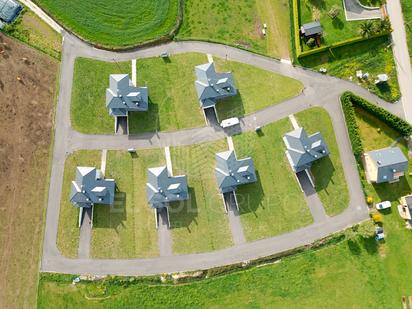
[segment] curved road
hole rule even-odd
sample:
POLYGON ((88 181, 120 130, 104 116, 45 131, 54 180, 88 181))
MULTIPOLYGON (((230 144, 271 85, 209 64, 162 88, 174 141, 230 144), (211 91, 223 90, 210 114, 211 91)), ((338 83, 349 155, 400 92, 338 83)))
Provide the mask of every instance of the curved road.
POLYGON ((347 90, 354 92, 398 115, 403 116, 402 106, 387 103, 353 83, 282 63, 276 60, 222 45, 203 42, 173 42, 158 46, 117 53, 97 49, 64 32, 64 39, 62 55, 60 91, 56 115, 55 141, 49 193, 41 271, 102 275, 106 274, 129 275, 146 275, 203 269, 259 258, 311 243, 318 239, 357 223, 367 218, 368 214, 354 158, 352 152, 339 100, 340 94, 347 90), (327 110, 332 119, 336 137, 339 142, 339 150, 350 194, 350 205, 343 213, 289 233, 266 239, 238 245, 222 250, 198 254, 176 255, 169 257, 157 257, 144 259, 116 260, 84 259, 70 259, 62 256, 56 246, 58 223, 65 159, 68 153, 78 149, 107 149, 148 148, 190 144, 219 139, 226 136, 225 132, 208 127, 203 127, 173 132, 165 132, 127 136, 99 135, 85 135, 72 130, 70 123, 70 108, 74 63, 77 56, 109 61, 122 61, 157 56, 165 50, 172 54, 191 52, 200 52, 248 64, 300 80, 305 86, 302 94, 289 100, 241 118, 241 131, 252 131, 257 126, 262 126, 313 106, 322 106, 327 110))

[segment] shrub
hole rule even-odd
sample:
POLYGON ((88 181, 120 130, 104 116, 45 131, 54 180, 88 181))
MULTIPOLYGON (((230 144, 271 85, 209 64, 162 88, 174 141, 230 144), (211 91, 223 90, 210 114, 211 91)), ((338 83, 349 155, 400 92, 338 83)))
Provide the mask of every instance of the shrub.
POLYGON ((315 46, 316 42, 314 38, 311 38, 307 40, 306 45, 310 47, 311 48, 313 48, 315 46))
POLYGON ((370 206, 373 202, 374 201, 372 196, 368 196, 367 198, 367 202, 370 206))
POLYGON ((378 212, 377 212, 373 214, 372 217, 373 221, 376 223, 381 223, 383 222, 383 218, 382 214, 381 214, 378 212))
POLYGON ((355 112, 352 105, 350 93, 346 92, 341 96, 342 107, 344 114, 346 123, 350 139, 352 147, 352 150, 356 158, 359 159, 363 153, 363 146, 355 116, 355 112))
POLYGON ((412 126, 408 122, 384 109, 376 105, 371 103, 360 97, 350 92, 345 92, 341 98, 343 106, 355 106, 360 108, 371 114, 386 124, 393 129, 399 132, 403 136, 410 136, 412 133, 412 126))

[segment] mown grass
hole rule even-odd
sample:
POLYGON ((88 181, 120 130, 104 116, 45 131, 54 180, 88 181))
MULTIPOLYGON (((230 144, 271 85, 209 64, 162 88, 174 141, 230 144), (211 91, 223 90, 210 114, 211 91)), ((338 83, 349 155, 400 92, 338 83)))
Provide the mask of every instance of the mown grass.
POLYGON ((164 153, 162 149, 154 149, 152 150, 140 150, 137 156, 132 156, 130 153, 121 151, 109 151, 107 157, 106 178, 110 178, 115 179, 118 191, 116 192, 114 205, 112 207, 105 205, 97 205, 94 210, 94 216, 91 245, 91 253, 94 258, 132 258, 154 256, 158 255, 157 234, 153 212, 149 206, 147 201, 146 194, 147 168, 159 166, 165 164, 164 153))
POLYGON ((53 57, 53 58, 60 59, 61 53, 62 40, 61 36, 48 25, 38 17, 35 13, 25 7, 17 19, 12 24, 5 27, 3 31, 7 34, 53 57))
POLYGON ((409 51, 409 55, 412 61, 412 0, 401 0, 402 11, 405 25, 405 28, 407 36, 407 42, 409 51))
POLYGON ((339 154, 339 150, 334 131, 331 119, 326 110, 317 107, 306 110, 295 115, 300 126, 304 127, 308 134, 312 134, 316 132, 321 132, 328 146, 330 152, 329 156, 315 162, 312 166, 311 171, 315 179, 316 190, 328 215, 333 216, 338 214, 348 207, 349 203, 349 194, 343 169, 339 154))
POLYGON ((73 206, 70 201, 70 195, 71 183, 75 178, 77 166, 83 166, 100 167, 101 159, 101 151, 95 151, 81 150, 72 154, 66 159, 60 208, 58 229, 57 238, 57 246, 61 253, 63 255, 67 257, 77 257, 79 242, 79 229, 78 225, 79 209, 73 206))
MULTIPOLYGON (((129 130, 131 134, 146 132, 168 131, 201 126, 205 124, 203 114, 198 101, 194 83, 196 78, 194 70, 194 66, 208 62, 206 55, 197 53, 186 53, 172 56, 166 61, 159 57, 137 60, 137 79, 138 85, 147 85, 149 92, 149 111, 130 113, 129 118, 129 130)), ((114 118, 109 116, 105 103, 105 95, 106 89, 109 85, 109 75, 117 73, 131 74, 131 62, 111 63, 81 58, 76 60, 72 95, 71 116, 73 128, 80 132, 92 134, 114 132, 114 118)), ((280 75, 235 62, 225 61, 215 57, 218 69, 223 71, 233 70, 235 82, 239 89, 240 95, 217 104, 222 119, 230 115, 242 116, 246 113, 250 113, 299 94, 303 87, 300 82, 280 75)))
MULTIPOLYGON (((339 0, 299 0, 300 20, 300 25, 311 22, 315 20, 319 20, 323 28, 322 45, 328 45, 355 37, 359 36, 359 27, 362 22, 360 21, 346 21, 343 2, 339 0), (334 5, 338 7, 340 11, 339 15, 333 19, 327 15, 334 5)), ((302 46, 307 49, 309 48, 302 42, 302 46)))
POLYGON ((259 136, 254 132, 233 136, 234 144, 238 159, 250 156, 254 162, 257 173, 258 182, 239 187, 236 193, 238 200, 244 233, 247 240, 253 240, 265 238, 300 228, 313 222, 310 212, 296 179, 291 170, 285 154, 285 149, 282 138, 285 133, 293 129, 287 118, 264 127, 259 136))
POLYGON ((212 41, 241 47, 242 48, 280 58, 289 58, 289 42, 290 38, 289 27, 289 15, 285 13, 289 10, 288 0, 263 0, 259 1, 251 0, 244 0, 240 1, 232 0, 227 1, 221 0, 214 1, 188 0, 185 3, 184 18, 183 23, 177 35, 177 39, 194 39, 212 41), (266 37, 262 34, 263 24, 266 23, 268 28, 266 37))
POLYGON ((60 0, 35 0, 41 7, 63 25, 83 38, 98 45, 110 48, 121 48, 133 46, 146 41, 158 38, 169 33, 176 25, 178 10, 178 0, 142 0, 138 1, 130 0, 126 0, 114 3, 108 0, 92 1, 74 0, 70 1, 60 0))
POLYGON ((389 37, 379 37, 363 42, 347 46, 333 49, 330 53, 329 51, 314 55, 305 57, 298 61, 302 65, 317 70, 321 68, 326 68, 329 74, 341 78, 354 81, 371 92, 388 101, 393 102, 400 98, 400 94, 395 63, 389 37), (378 74, 386 73, 390 79, 387 84, 377 85, 374 82, 378 74), (357 80, 356 73, 357 70, 361 70, 365 73, 369 73, 369 78, 366 80, 357 80))
POLYGON ((262 70, 246 64, 215 58, 216 69, 220 72, 232 72, 237 86, 239 88, 239 92, 237 96, 228 98, 222 101, 218 102, 216 106, 218 115, 220 120, 232 117, 240 117, 264 108, 284 101, 298 95, 303 89, 303 84, 297 80, 267 71, 262 70))
POLYGON ((174 253, 187 253, 204 252, 221 249, 232 245, 232 240, 227 217, 225 213, 222 198, 218 190, 217 183, 214 171, 215 164, 215 153, 228 150, 228 146, 224 140, 214 142, 182 147, 175 147, 171 148, 171 155, 174 175, 187 175, 190 199, 184 202, 175 202, 170 205, 170 220, 173 243, 173 249, 174 253))
POLYGON ((225 308, 231 307, 248 308, 252 307, 261 308, 271 307, 288 308, 397 308, 402 306, 401 297, 411 295, 412 289, 410 259, 412 252, 410 231, 405 229, 401 220, 395 212, 384 216, 387 241, 378 245, 373 238, 369 239, 358 238, 353 241, 344 241, 316 250, 312 250, 293 256, 284 258, 278 263, 186 284, 164 285, 157 283, 148 283, 141 280, 124 286, 102 282, 80 283, 75 286, 71 285, 70 277, 64 280, 57 278, 53 275, 44 275, 39 285, 38 308, 48 308, 51 302, 57 307, 76 308, 82 307, 93 308, 154 307, 159 308, 177 307, 182 308, 204 307, 225 308), (96 294, 100 295, 92 300, 87 299, 96 294))
MULTIPOLYGON (((407 158, 408 156, 408 147, 406 141, 401 137, 399 133, 388 126, 373 116, 363 111, 356 109, 356 118, 358 126, 359 126, 360 134, 365 151, 375 150, 392 146, 396 146, 400 148, 407 158)), ((367 183, 364 171, 363 166, 359 166, 361 174, 362 183, 366 194, 372 197, 376 203, 382 201, 388 200, 392 202, 392 211, 397 213, 396 205, 399 205, 399 198, 405 195, 412 193, 412 178, 406 173, 405 177, 401 177, 399 182, 394 183, 372 184, 367 183)), ((412 171, 412 162, 409 160, 409 171, 412 171)))

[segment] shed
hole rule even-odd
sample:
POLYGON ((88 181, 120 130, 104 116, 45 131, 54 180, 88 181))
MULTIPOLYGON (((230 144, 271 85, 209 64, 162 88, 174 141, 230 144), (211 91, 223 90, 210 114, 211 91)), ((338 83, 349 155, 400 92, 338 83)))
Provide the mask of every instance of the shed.
POLYGON ((315 21, 301 25, 301 33, 305 38, 309 38, 322 35, 323 31, 323 29, 319 21, 315 21))

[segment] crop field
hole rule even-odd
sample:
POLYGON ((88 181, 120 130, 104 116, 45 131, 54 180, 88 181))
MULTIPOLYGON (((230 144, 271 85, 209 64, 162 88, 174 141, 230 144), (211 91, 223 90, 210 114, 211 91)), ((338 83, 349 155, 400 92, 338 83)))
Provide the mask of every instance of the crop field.
POLYGON ((177 19, 178 9, 178 0, 142 0, 138 1, 132 0, 126 0, 114 2, 109 0, 90 1, 78 0, 35 0, 42 8, 66 27, 88 41, 110 48, 121 48, 133 46, 146 41, 154 39, 167 34, 175 27, 177 19))
POLYGON ((55 60, 43 54, 9 38, 0 33, 0 119, 0 194, 1 198, 0 217, 0 308, 31 308, 36 300, 38 276, 38 269, 41 253, 44 215, 47 199, 50 156, 53 132, 52 131, 55 106, 58 64, 55 60))

